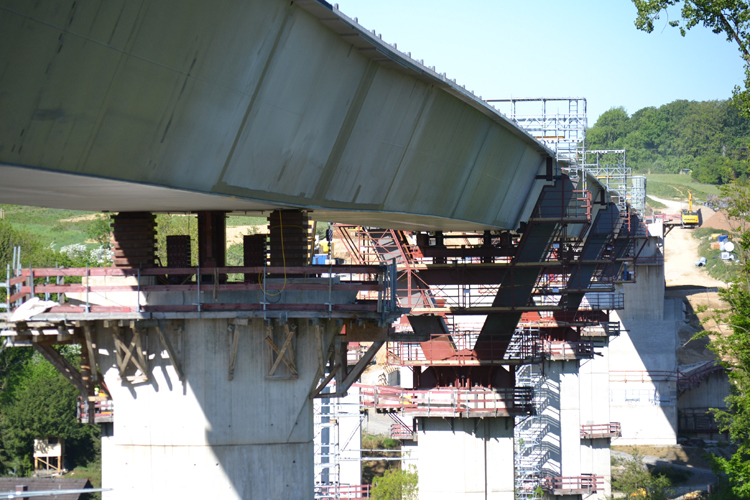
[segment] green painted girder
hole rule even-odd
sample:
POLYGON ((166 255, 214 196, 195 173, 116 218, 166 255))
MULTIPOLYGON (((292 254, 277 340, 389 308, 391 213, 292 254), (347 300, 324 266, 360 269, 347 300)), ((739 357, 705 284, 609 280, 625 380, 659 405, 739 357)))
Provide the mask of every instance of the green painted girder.
POLYGON ((313 218, 381 227, 446 230, 517 227, 533 207, 543 183, 538 179, 551 152, 488 105, 449 80, 399 52, 323 2, 267 0, 139 0, 50 1, 0 0, 0 202, 91 210, 193 211, 198 210, 259 211, 291 206, 311 210, 313 218))

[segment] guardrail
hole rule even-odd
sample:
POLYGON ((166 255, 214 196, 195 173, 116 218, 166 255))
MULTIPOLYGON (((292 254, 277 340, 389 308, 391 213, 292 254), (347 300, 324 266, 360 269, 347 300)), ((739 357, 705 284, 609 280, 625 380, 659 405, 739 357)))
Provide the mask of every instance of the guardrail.
POLYGON ((415 435, 414 431, 410 428, 406 426, 397 423, 393 423, 390 427, 390 432, 389 434, 390 438, 394 439, 413 440, 415 435))
POLYGON ((588 494, 596 492, 604 487, 604 478, 601 476, 589 475, 585 475, 570 477, 543 477, 540 484, 542 489, 554 495, 571 495, 588 494))
POLYGON ((349 312, 376 312, 385 315, 398 311, 396 266, 392 264, 375 266, 331 265, 325 266, 274 267, 168 268, 59 268, 21 269, 7 282, 9 287, 15 287, 16 291, 6 296, 6 308, 11 312, 27 300, 38 295, 63 294, 76 294, 80 296, 79 304, 62 304, 48 309, 52 313, 127 312, 261 311, 283 310, 288 311, 349 312), (141 295, 149 292, 179 292, 196 295, 193 304, 169 305, 153 305, 141 304, 141 295), (328 297, 314 303, 273 303, 265 298, 277 295, 283 291, 309 291, 328 292, 328 297), (217 302, 220 292, 233 292, 252 291, 258 292, 258 303, 217 302), (343 291, 374 294, 373 300, 359 300, 354 303, 333 304, 331 293, 343 291), (92 303, 95 294, 130 294, 131 299, 122 301, 130 305, 104 305, 92 303), (249 274, 253 276, 272 276, 279 279, 260 279, 261 283, 243 282, 222 282, 222 277, 228 274, 249 274), (91 284, 96 278, 135 278, 132 284, 91 284), (286 279, 286 275, 303 275, 307 278, 317 278, 312 282, 286 279), (167 278, 171 275, 184 277, 183 284, 169 284, 167 278), (161 279, 165 283, 143 284, 145 277, 152 277, 152 281, 161 279), (57 283, 36 282, 50 277, 57 277, 57 283), (66 278, 80 278, 81 283, 65 283, 66 278), (212 294, 214 301, 203 300, 202 293, 212 294))
POLYGON ((603 424, 581 425, 581 439, 596 439, 618 437, 622 436, 620 423, 613 422, 608 424, 603 424))
MULTIPOLYGON (((715 417, 710 408, 706 407, 702 408, 688 408, 678 409, 678 434, 717 433, 721 432, 721 426, 716 422, 715 417)), ((726 411, 726 407, 721 409, 726 411)))
POLYGON ((370 498, 370 493, 371 485, 327 485, 325 486, 316 486, 314 490, 314 500, 362 500, 370 498))
POLYGON ((475 348, 479 335, 479 331, 461 331, 448 334, 431 334, 428 340, 417 342, 389 342, 386 361, 389 365, 402 366, 476 366, 490 364, 499 364, 511 362, 539 362, 544 358, 553 360, 586 359, 594 357, 594 340, 568 341, 552 341, 540 339, 538 333, 529 330, 528 334, 516 332, 509 345, 507 341, 484 340, 479 348, 475 348))
MULTIPOLYGON (((104 423, 109 423, 114 421, 114 400, 102 398, 95 401, 95 409, 94 422, 95 424, 104 423)), ((89 405, 79 395, 77 404, 76 413, 77 420, 82 423, 89 423, 89 405)))
POLYGON ((710 374, 724 370, 724 367, 717 362, 706 362, 703 366, 686 372, 680 370, 670 371, 610 371, 610 382, 676 382, 679 390, 688 390, 697 387, 701 382, 703 378, 710 374))
POLYGON ((500 389, 478 388, 469 389, 439 388, 427 390, 418 390, 381 386, 359 385, 361 404, 368 408, 389 411, 398 411, 416 416, 453 417, 468 418, 490 416, 496 417, 526 414, 531 414, 533 392, 532 388, 504 388, 500 389))
POLYGON ((573 190, 572 194, 564 191, 564 188, 556 190, 551 189, 544 192, 543 197, 537 205, 531 215, 530 220, 555 220, 570 219, 591 220, 592 200, 592 193, 587 190, 573 190))

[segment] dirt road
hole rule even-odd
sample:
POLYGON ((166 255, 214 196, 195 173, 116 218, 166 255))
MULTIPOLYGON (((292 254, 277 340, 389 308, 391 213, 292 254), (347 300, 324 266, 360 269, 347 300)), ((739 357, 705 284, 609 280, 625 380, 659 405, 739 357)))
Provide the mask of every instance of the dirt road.
MULTIPOLYGON (((699 260, 698 249, 698 240, 692 237, 692 230, 675 227, 665 239, 665 277, 667 286, 683 286, 692 285, 698 287, 724 287, 724 283, 710 277, 704 269, 695 266, 695 262, 699 260)), ((664 210, 667 213, 678 214, 682 208, 688 206, 684 203, 677 201, 663 199, 648 195, 648 197, 667 206, 664 210)))

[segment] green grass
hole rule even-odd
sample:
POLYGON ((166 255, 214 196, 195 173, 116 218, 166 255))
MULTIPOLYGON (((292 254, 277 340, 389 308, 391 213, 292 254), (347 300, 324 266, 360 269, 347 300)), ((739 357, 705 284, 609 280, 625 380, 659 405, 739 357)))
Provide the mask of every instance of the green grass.
POLYGON ((697 228, 692 230, 692 236, 699 240, 698 254, 706 259, 706 270, 711 277, 726 283, 734 281, 738 276, 741 266, 736 262, 730 262, 726 263, 720 258, 721 250, 711 250, 710 244, 715 241, 710 239, 710 234, 729 234, 728 231, 719 230, 711 228, 697 228))
MULTIPOLYGON (((76 243, 83 243, 87 240, 86 229, 91 222, 87 220, 72 222, 63 222, 63 220, 89 215, 91 212, 11 205, 0 205, 4 217, 15 228, 38 236, 46 247, 54 243, 54 248, 58 250, 64 246, 76 243)), ((96 244, 88 244, 89 247, 96 247, 96 244)))
POLYGON ((647 190, 648 194, 667 199, 680 200, 688 200, 688 191, 692 191, 695 198, 699 200, 705 200, 708 195, 719 195, 720 191, 719 187, 715 185, 698 183, 688 175, 670 174, 651 174, 647 176, 647 190))
POLYGON ((647 207, 658 210, 666 208, 666 205, 653 199, 648 198, 647 197, 646 202, 647 207))
MULTIPOLYGON (((85 467, 80 466, 75 468, 64 476, 66 478, 77 478, 75 479, 83 478, 88 479, 91 483, 93 488, 101 488, 102 482, 102 478, 101 463, 92 463, 85 467)), ((101 499, 101 493, 92 493, 91 496, 95 499, 101 499)))

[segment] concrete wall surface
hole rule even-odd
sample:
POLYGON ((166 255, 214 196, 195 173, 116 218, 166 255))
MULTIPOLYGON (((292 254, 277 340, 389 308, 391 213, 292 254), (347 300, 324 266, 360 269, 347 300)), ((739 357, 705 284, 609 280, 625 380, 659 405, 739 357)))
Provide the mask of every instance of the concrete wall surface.
MULTIPOLYGON (((580 389, 580 425, 594 425, 611 423, 609 399, 609 349, 606 343, 604 348, 597 349, 597 354, 594 358, 580 361, 579 371, 580 389)), ((611 495, 611 464, 610 439, 606 438, 581 440, 581 457, 580 470, 584 473, 590 473, 604 478, 604 490, 597 492, 596 498, 604 499, 611 495)))
MULTIPOLYGON (((677 394, 675 377, 678 365, 676 354, 678 329, 683 322, 682 299, 662 299, 658 302, 665 305, 657 307, 655 311, 641 310, 643 317, 621 311, 613 314, 613 320, 620 319, 625 331, 610 341, 610 409, 612 421, 621 422, 623 437, 613 440, 613 444, 621 445, 638 444, 676 444, 677 424, 677 394)), ((652 269, 659 269, 658 265, 648 267, 652 269)), ((626 312, 629 303, 626 295, 626 312)), ((659 286, 657 280, 653 286, 659 286)))
POLYGON ((513 452, 513 418, 460 419, 456 418, 419 418, 418 453, 419 495, 422 500, 451 500, 455 499, 476 500, 492 499, 499 500, 510 500, 514 499, 513 452))
MULTIPOLYGON (((143 351, 147 352, 149 381, 141 383, 124 382, 116 365, 115 347, 111 328, 98 327, 96 338, 99 364, 117 407, 114 434, 103 448, 103 486, 114 490, 103 494, 106 500, 183 498, 262 499, 274 498, 311 499, 313 480, 313 409, 309 396, 319 377, 318 344, 326 351, 337 329, 335 321, 322 321, 319 328, 304 320, 289 320, 297 328, 293 342, 298 375, 294 377, 282 362, 276 377, 268 377, 271 360, 270 350, 265 340, 267 333, 263 320, 253 320, 247 325, 234 326, 239 335, 234 380, 228 380, 231 334, 225 319, 199 319, 173 323, 164 322, 163 331, 172 344, 186 379, 181 383, 155 330, 151 327, 141 335, 143 351)), ((279 346, 283 345, 284 329, 276 324, 273 328, 273 340, 279 346)), ((134 374, 131 365, 125 375, 134 374)))
MULTIPOLYGON (((580 409, 580 401, 581 397, 580 390, 579 361, 570 361, 552 362, 548 365, 559 365, 559 370, 560 392, 560 434, 562 477, 576 477, 587 471, 581 470, 580 409)), ((551 367, 550 371, 558 371, 551 367)))
POLYGON ((635 266, 635 273, 636 281, 623 285, 624 296, 624 309, 616 312, 622 321, 642 321, 649 320, 660 321, 664 319, 665 278, 663 265, 646 265, 642 266, 635 266))
POLYGON ((699 386, 685 391, 679 395, 677 405, 679 409, 688 408, 724 408, 727 404, 725 400, 730 394, 730 386, 726 372, 721 371, 710 374, 703 378, 699 386))

